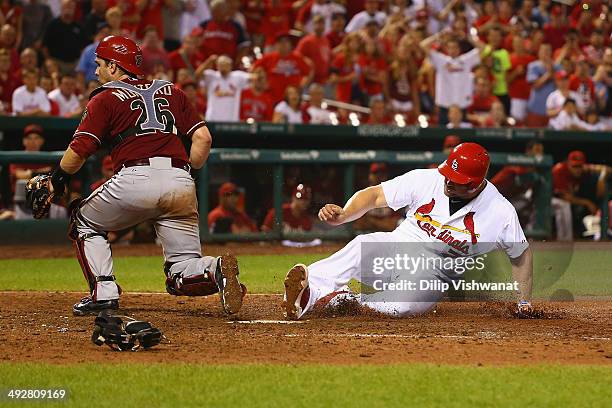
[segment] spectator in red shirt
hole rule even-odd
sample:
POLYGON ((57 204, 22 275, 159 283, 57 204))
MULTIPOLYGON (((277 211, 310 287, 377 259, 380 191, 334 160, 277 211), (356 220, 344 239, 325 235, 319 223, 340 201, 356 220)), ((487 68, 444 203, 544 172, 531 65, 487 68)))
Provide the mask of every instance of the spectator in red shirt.
POLYGON ((154 26, 148 26, 143 33, 144 37, 141 46, 143 61, 142 67, 146 76, 153 75, 154 71, 157 66, 162 65, 166 71, 170 68, 170 64, 168 54, 165 49, 158 33, 158 29, 154 26))
POLYGON ((375 40, 366 40, 364 47, 364 52, 359 56, 358 61, 362 74, 360 77, 360 86, 368 98, 379 98, 383 97, 388 98, 388 87, 387 64, 379 45, 375 40))
POLYGON ((261 26, 265 10, 265 6, 262 0, 243 0, 241 6, 242 4, 241 12, 245 18, 246 24, 246 30, 253 38, 254 44, 261 44, 257 39, 261 32, 261 26))
POLYGON ((300 7, 297 13, 294 26, 297 29, 303 31, 312 31, 312 17, 316 15, 320 15, 324 17, 325 25, 324 33, 328 33, 331 29, 332 19, 335 14, 340 13, 344 14, 346 12, 346 8, 337 1, 321 0, 303 0, 292 3, 294 8, 300 4, 307 3, 300 7))
MULTIPOLYGON (((49 164, 31 163, 22 163, 18 164, 9 164, 9 171, 13 193, 15 188, 15 184, 17 180, 28 180, 37 174, 47 173, 51 171, 51 167, 49 164)), ((42 127, 35 124, 31 124, 24 127, 22 142, 25 152, 40 152, 45 141, 42 127)))
POLYGON ((589 37, 595 28, 594 23, 595 22, 594 17, 601 15, 602 9, 601 3, 597 0, 588 2, 584 1, 577 4, 572 12, 570 20, 571 25, 579 32, 581 38, 585 39, 589 37))
POLYGON ((9 24, 4 24, 0 29, 0 50, 4 49, 7 51, 10 57, 11 67, 12 70, 20 70, 20 65, 19 56, 16 45, 17 35, 16 28, 9 24))
POLYGON ((515 122, 509 120, 505 112, 504 105, 499 101, 495 101, 491 106, 489 113, 480 123, 480 127, 498 128, 505 127, 510 127, 514 126, 515 122))
MULTIPOLYGON (((17 220, 32 219, 32 213, 26 204, 26 194, 25 187, 28 180, 36 175, 48 173, 53 169, 48 163, 33 163, 10 164, 8 165, 11 187, 13 193, 14 211, 4 215, 17 220)), ((34 124, 29 124, 24 129, 22 142, 24 147, 24 151, 33 154, 40 152, 44 143, 43 130, 41 126, 34 124)), ((51 204, 50 212, 47 218, 67 218, 67 209, 63 207, 64 201, 62 198, 62 205, 54 203, 51 204)))
POLYGON ((4 16, 5 22, 15 28, 16 32, 16 36, 15 47, 20 48, 21 44, 23 29, 23 10, 20 4, 15 0, 2 0, 0 3, 0 14, 4 16))
POLYGON ((602 31, 596 28, 591 34, 589 40, 589 44, 583 46, 582 50, 588 61, 592 66, 596 66, 602 63, 604 54, 606 48, 602 31))
POLYGON ((276 51, 264 54, 262 58, 256 61, 253 66, 253 69, 260 67, 266 71, 271 94, 275 102, 282 100, 285 90, 288 86, 293 86, 301 89, 311 81, 313 76, 313 71, 304 58, 292 50, 291 36, 287 33, 282 33, 277 36, 276 51))
POLYGON ((600 15, 603 9, 603 4, 602 0, 585 0, 583 1, 574 2, 574 4, 570 7, 572 8, 569 17, 569 22, 572 26, 576 26, 579 22, 585 10, 591 12, 596 16, 600 15))
POLYGON ((129 0, 119 0, 117 1, 109 0, 108 4, 109 8, 106 10, 105 17, 106 21, 110 28, 110 35, 118 35, 132 37, 140 19, 140 15, 136 7, 135 1, 129 0))
MULTIPOLYGON (((540 178, 534 166, 525 166, 509 165, 504 167, 491 178, 491 182, 505 198, 509 200, 515 208, 519 217, 520 223, 524 227, 534 221, 534 197, 533 190, 539 182, 540 178)), ((536 140, 531 140, 526 144, 525 154, 537 158, 541 158, 544 153, 544 148, 542 143, 536 140)))
POLYGON ((556 63, 561 63, 563 60, 568 59, 572 61, 576 61, 579 59, 584 57, 582 50, 579 43, 579 37, 578 32, 574 29, 570 29, 565 37, 565 44, 560 48, 556 50, 553 54, 553 58, 556 63))
POLYGON ((171 4, 173 0, 138 0, 135 2, 137 11, 140 15, 140 19, 136 29, 136 38, 140 39, 144 38, 146 28, 149 26, 153 26, 158 28, 158 33, 160 38, 164 38, 162 11, 163 8, 171 4))
POLYGON ((558 240, 571 240, 575 232, 579 232, 583 229, 582 218, 587 215, 597 213, 599 209, 595 202, 602 194, 604 190, 609 168, 607 166, 587 164, 585 154, 581 151, 576 150, 569 153, 567 160, 556 164, 552 169, 553 187, 553 208, 555 212, 558 240), (567 226, 567 216, 558 216, 564 213, 568 214, 566 209, 571 206, 571 218, 567 226), (564 221, 560 226, 560 219, 564 221))
POLYGON ((569 29, 569 26, 563 22, 564 18, 562 12, 561 6, 556 5, 552 8, 550 14, 551 18, 550 22, 544 25, 543 29, 545 36, 545 41, 550 44, 553 50, 554 51, 562 47, 565 42, 565 37, 569 29))
MULTIPOLYGON (((313 218, 309 211, 312 198, 312 192, 311 188, 303 184, 298 184, 294 190, 291 197, 291 202, 282 204, 282 229, 283 233, 296 232, 312 231, 313 222, 313 218)), ((274 230, 275 214, 275 209, 271 208, 268 212, 260 229, 265 232, 274 230)))
POLYGON ((474 26, 478 31, 479 36, 482 41, 486 41, 486 34, 491 27, 498 26, 501 28, 503 32, 507 32, 509 28, 511 19, 513 14, 512 6, 508 0, 503 0, 499 2, 497 10, 493 1, 485 1, 483 5, 483 12, 481 17, 474 22, 474 26))
POLYGON ((595 89, 593 81, 590 76, 590 68, 586 58, 581 58, 577 63, 575 73, 570 76, 569 81, 569 86, 570 90, 575 91, 581 97, 583 106, 586 111, 590 110, 593 106, 595 102, 595 89))
POLYGON ((21 85, 21 81, 17 72, 12 70, 11 69, 11 65, 9 53, 4 49, 0 49, 0 105, 0 112, 11 112, 12 93, 21 85))
POLYGON ((227 182, 222 184, 218 191, 219 205, 212 210, 208 215, 208 222, 210 233, 230 233, 237 234, 253 232, 257 232, 257 227, 251 218, 242 210, 238 206, 240 195, 239 188, 233 183, 227 182))
POLYGON ((256 122, 272 122, 274 107, 273 98, 267 90, 268 87, 266 73, 263 69, 259 68, 254 70, 250 79, 250 86, 242 91, 241 97, 240 116, 240 120, 245 121, 252 120, 256 122))
POLYGON ((513 53, 510 54, 511 69, 507 75, 507 79, 509 86, 509 95, 511 99, 510 116, 521 122, 525 120, 527 113, 527 104, 532 86, 526 80, 527 65, 536 60, 535 56, 528 54, 525 50, 524 39, 518 36, 513 38, 513 53))
POLYGON ((341 13, 336 13, 332 15, 330 31, 326 35, 332 50, 339 46, 342 42, 346 35, 344 28, 346 24, 346 18, 345 14, 341 13))
POLYGON ((280 33, 288 32, 291 28, 292 0, 262 0, 264 5, 264 9, 262 21, 259 32, 264 36, 265 40, 264 44, 266 53, 273 48, 276 41, 276 36, 280 33))
POLYGON ((236 22, 231 19, 231 12, 229 4, 224 0, 213 0, 210 5, 211 14, 212 18, 201 23, 201 27, 203 30, 203 40, 200 51, 205 59, 213 55, 227 55, 237 64, 243 56, 247 54, 250 42, 243 28, 236 22))
POLYGON ((390 66, 389 81, 389 90, 391 106, 394 112, 405 116, 407 123, 414 123, 420 114, 419 88, 417 78, 417 73, 418 67, 415 66, 409 48, 404 44, 400 43, 397 47, 395 57, 390 66))
POLYGON ((339 51, 335 56, 332 62, 331 73, 328 83, 336 85, 336 100, 343 102, 349 103, 356 99, 360 99, 359 90, 355 85, 359 79, 359 74, 357 69, 358 65, 358 59, 363 47, 363 43, 361 37, 358 33, 351 33, 346 36, 343 41, 339 51))
POLYGON ((328 78, 331 60, 331 48, 328 39, 324 36, 325 22, 324 17, 320 15, 316 15, 312 18, 313 32, 303 37, 298 43, 296 48, 296 52, 309 59, 314 69, 314 76, 313 81, 320 84, 325 84, 328 78))
MULTIPOLYGON (((196 39, 191 35, 189 35, 184 38, 180 48, 171 52, 168 56, 170 67, 172 69, 174 78, 178 78, 178 71, 184 68, 188 70, 193 80, 197 78, 196 71, 204 61, 202 54, 196 49, 196 39)), ((211 56, 212 58, 217 56, 211 56)))
POLYGON ((370 114, 367 122, 365 123, 372 125, 385 125, 392 124, 392 120, 387 110, 385 102, 381 99, 371 99, 369 106, 370 108, 370 114))
POLYGON ((473 25, 478 31, 481 40, 484 41, 486 40, 485 34, 488 28, 493 25, 497 23, 497 11, 496 6, 493 0, 485 0, 482 4, 482 11, 479 17, 474 21, 473 25))
POLYGON ((475 90, 472 103, 467 109, 467 118, 475 124, 482 124, 485 119, 488 115, 494 103, 500 101, 496 96, 492 94, 491 87, 491 83, 488 79, 480 77, 475 80, 475 90))

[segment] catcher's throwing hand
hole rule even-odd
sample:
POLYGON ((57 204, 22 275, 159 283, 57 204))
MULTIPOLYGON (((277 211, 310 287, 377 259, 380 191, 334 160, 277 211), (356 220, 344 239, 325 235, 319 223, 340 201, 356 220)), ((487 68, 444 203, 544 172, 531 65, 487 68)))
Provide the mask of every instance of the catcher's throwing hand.
POLYGON ((318 214, 319 219, 331 225, 335 226, 339 225, 343 223, 345 218, 345 213, 343 208, 337 205, 333 204, 325 204, 320 210, 318 214))

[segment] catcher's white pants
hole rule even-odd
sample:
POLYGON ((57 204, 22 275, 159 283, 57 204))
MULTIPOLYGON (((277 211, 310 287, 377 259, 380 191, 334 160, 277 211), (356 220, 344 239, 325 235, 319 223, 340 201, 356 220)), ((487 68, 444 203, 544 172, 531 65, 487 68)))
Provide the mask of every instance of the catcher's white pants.
MULTIPOLYGON (((403 241, 403 237, 396 232, 392 232, 379 232, 357 236, 344 247, 329 257, 314 263, 308 266, 308 281, 310 289, 310 296, 307 306, 303 309, 302 314, 306 313, 320 299, 333 292, 349 290, 347 285, 352 278, 370 286, 372 282, 363 282, 361 274, 362 244, 367 243, 396 244, 403 241)), ((433 308, 443 295, 442 291, 433 289, 428 290, 403 291, 398 299, 398 292, 382 291, 371 294, 361 294, 359 298, 361 303, 379 312, 399 317, 403 316, 423 314, 433 308)), ((404 274, 400 276, 388 276, 383 279, 389 281, 406 280, 415 281, 417 286, 421 280, 433 281, 440 280, 432 271, 418 271, 413 274, 404 274)))
POLYGON ((105 235, 106 232, 123 230, 148 220, 154 220, 156 233, 162 244, 165 261, 173 263, 170 272, 186 277, 214 271, 218 258, 208 256, 202 257, 201 252, 195 183, 190 174, 185 170, 172 167, 169 159, 166 160, 156 160, 155 166, 136 166, 122 169, 81 203, 75 219, 78 236, 76 241, 79 260, 88 281, 96 280, 92 294, 96 300, 118 299, 119 295, 117 284, 112 280, 104 280, 98 277, 112 277, 114 272, 111 249, 105 235))

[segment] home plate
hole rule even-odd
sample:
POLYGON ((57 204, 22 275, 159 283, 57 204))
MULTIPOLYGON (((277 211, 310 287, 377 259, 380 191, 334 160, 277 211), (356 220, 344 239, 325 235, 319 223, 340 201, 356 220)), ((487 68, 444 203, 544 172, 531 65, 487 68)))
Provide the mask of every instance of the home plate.
POLYGON ((299 324, 304 323, 304 321, 288 320, 238 320, 234 321, 229 321, 226 323, 233 324, 299 324))

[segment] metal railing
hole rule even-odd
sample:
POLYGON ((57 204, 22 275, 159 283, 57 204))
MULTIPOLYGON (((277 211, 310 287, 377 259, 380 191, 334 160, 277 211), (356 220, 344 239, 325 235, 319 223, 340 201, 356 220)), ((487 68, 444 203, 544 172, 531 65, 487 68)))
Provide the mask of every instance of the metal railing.
MULTIPOLYGON (((399 152, 368 150, 364 151, 352 150, 269 150, 247 149, 212 149, 207 165, 195 173, 196 178, 200 216, 200 234, 203 241, 305 239, 346 239, 354 235, 351 225, 329 231, 322 231, 298 233, 285 233, 282 229, 282 215, 284 168, 288 165, 314 165, 319 164, 342 165, 344 178, 342 188, 344 199, 348 200, 355 191, 354 184, 355 166, 361 164, 365 165, 374 162, 382 162, 404 168, 418 168, 441 162, 447 157, 442 152, 399 152), (273 231, 238 235, 232 234, 212 234, 208 226, 210 171, 215 164, 246 165, 260 164, 272 166, 272 176, 273 200, 275 212, 275 222, 273 231)), ((535 193, 536 221, 533 228, 526 231, 526 235, 537 238, 548 238, 551 234, 552 220, 551 205, 552 190, 551 173, 552 160, 550 156, 545 156, 539 160, 533 157, 520 154, 490 153, 492 165, 521 165, 534 167, 539 175, 540 183, 535 193)), ((0 165, 11 163, 57 163, 63 152, 44 152, 30 153, 19 151, 0 152, 0 165)), ((19 236, 23 236, 23 226, 27 225, 32 235, 38 230, 49 232, 49 225, 44 224, 54 221, 53 225, 59 224, 55 219, 35 222, 10 221, 0 222, 0 228, 10 234, 12 230, 19 236)), ((93 175, 94 160, 90 158, 83 169, 84 187, 84 195, 89 193, 87 179, 93 175)), ((607 214, 607 204, 605 210, 607 214)))

